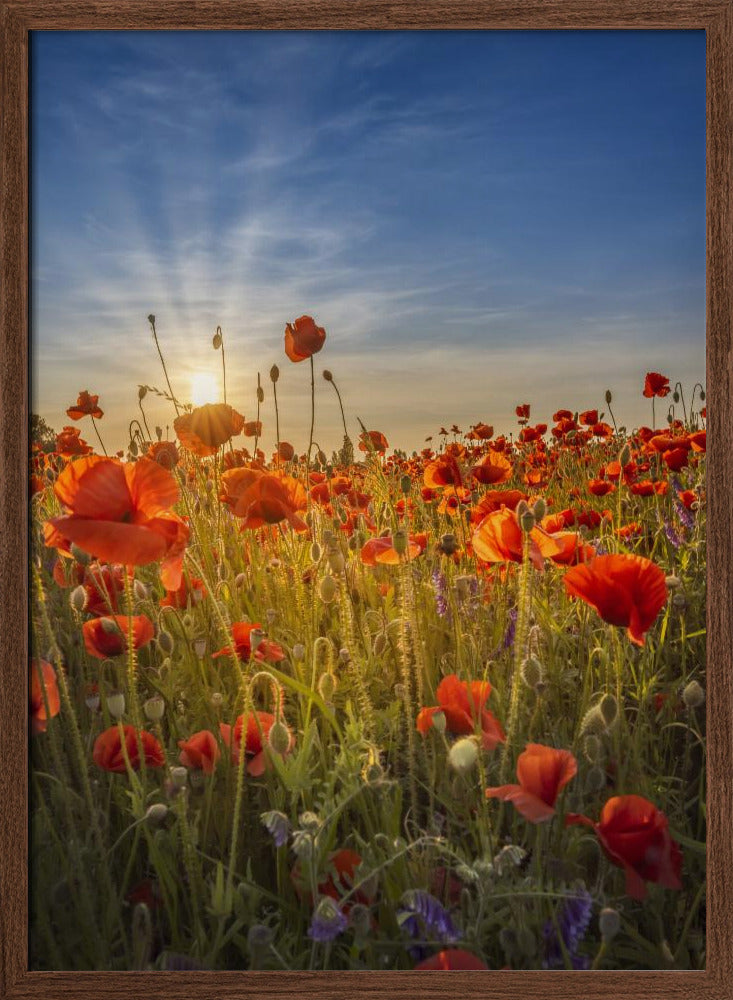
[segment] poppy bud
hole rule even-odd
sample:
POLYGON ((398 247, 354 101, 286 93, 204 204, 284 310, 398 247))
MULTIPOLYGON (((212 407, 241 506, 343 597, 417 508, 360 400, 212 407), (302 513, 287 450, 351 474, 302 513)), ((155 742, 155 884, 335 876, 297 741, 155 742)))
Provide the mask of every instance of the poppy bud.
POLYGON ((302 661, 305 656, 305 646, 301 643, 296 643, 292 648, 292 656, 294 660, 298 661, 302 661))
POLYGON ((674 575, 670 575, 665 578, 665 583, 669 591, 670 590, 676 590, 681 586, 681 582, 680 578, 674 575))
POLYGON ((307 832, 316 834, 321 824, 319 817, 312 811, 304 811, 298 818, 300 827, 307 832))
POLYGON ((452 555, 457 551, 458 543, 456 536, 452 533, 446 533, 441 536, 439 543, 439 547, 440 551, 447 555, 452 555))
POLYGON ((612 401, 612 394, 610 390, 606 390, 605 394, 605 398, 606 404, 610 406, 610 405, 612 401))
POLYGON ((344 664, 348 664, 351 658, 349 651, 345 646, 339 650, 339 658, 340 662, 344 664))
POLYGON ((618 933, 621 925, 620 914, 616 910, 609 907, 604 907, 599 914, 599 929, 604 944, 609 944, 618 933))
POLYGON ((589 733, 600 735, 606 731, 606 724, 598 706, 594 706, 585 714, 581 722, 580 729, 580 734, 585 735, 589 733))
POLYGON ((107 617, 100 619, 100 624, 103 631, 107 634, 113 634, 120 631, 120 629, 117 623, 114 619, 107 617))
POLYGON ((88 709, 93 712, 99 711, 100 703, 100 697, 95 684, 94 688, 89 691, 85 699, 85 703, 88 709))
POLYGON ((311 546, 310 552, 310 556, 312 561, 317 563, 321 559, 322 552, 321 548, 318 542, 314 541, 311 546))
POLYGON ((686 609, 687 605, 687 601, 685 595, 680 592, 673 594, 671 603, 676 610, 682 612, 686 609))
POLYGON ((217 332, 212 339, 212 345, 215 350, 218 350, 221 346, 222 342, 222 338, 221 334, 217 329, 217 332))
POLYGON ((179 789, 185 787, 188 779, 188 772, 186 768, 182 766, 171 767, 170 774, 171 780, 174 786, 179 789))
POLYGON ((148 391, 148 387, 145 385, 139 385, 138 395, 139 401, 142 401, 145 397, 148 391))
POLYGON ((154 695, 143 704, 144 711, 148 720, 153 721, 160 721, 165 713, 165 700, 159 695, 154 695))
POLYGON ((333 674, 329 673, 325 673, 319 678, 318 685, 318 691, 320 696, 326 703, 330 703, 336 690, 336 680, 333 674))
POLYGON ((436 712, 432 716, 432 724, 434 729, 440 734, 446 733, 447 720, 444 712, 441 710, 436 712))
POLYGON ((588 770, 586 778, 586 789, 592 794, 600 791, 606 786, 606 775, 602 768, 595 765, 588 770))
POLYGON ((384 632, 379 632, 374 639, 372 649, 374 655, 379 656, 383 653, 387 645, 387 638, 384 632))
POLYGON ((619 707, 616 698, 610 694, 605 694, 598 707, 605 724, 608 729, 612 727, 618 715, 618 711, 619 707))
POLYGON ((675 404, 679 403, 680 399, 679 392, 675 390, 672 397, 675 404))
POLYGON ((470 737, 465 737, 455 742, 451 747, 448 756, 448 763, 452 768, 460 773, 465 773, 475 766, 478 759, 478 748, 474 739, 470 737))
POLYGON ((280 372, 278 367, 275 363, 270 370, 270 378, 273 383, 275 383, 278 381, 280 372))
POLYGON ((351 907, 349 914, 349 925, 354 930, 356 942, 363 941, 369 936, 371 928, 371 918, 369 909, 365 904, 357 903, 351 907))
POLYGON ((524 682, 529 688, 535 688, 537 684, 541 682, 543 678, 543 665, 536 657, 530 656, 524 660, 521 666, 521 675, 524 682))
POLYGON ((321 581, 319 587, 319 594, 324 603, 330 603, 335 599, 337 591, 337 584, 332 575, 325 575, 321 581))
POLYGON ((207 643, 205 638, 197 638, 194 642, 194 651, 196 655, 201 660, 205 655, 207 643))
POLYGON ((520 524, 523 532, 530 533, 535 526, 535 517, 532 511, 529 510, 523 514, 520 519, 520 524))
POLYGON ((526 513, 530 511, 529 505, 526 501, 522 499, 517 505, 516 510, 516 515, 519 520, 526 513))
POLYGON ((151 824, 151 825, 160 823, 164 820, 169 810, 165 804, 158 802, 150 805, 145 814, 145 820, 151 824))
POLYGON ((692 709, 699 707, 705 702, 705 694, 704 690, 696 680, 693 680, 688 683, 683 690, 682 695, 682 699, 687 708, 692 709))
POLYGON ((156 436, 158 441, 162 440, 163 431, 161 427, 156 425, 155 430, 156 436))
POLYGON ((83 586, 79 585, 70 593, 70 603, 72 607, 75 610, 79 612, 83 611, 87 601, 87 595, 83 586))
POLYGON ((153 314, 149 314, 147 318, 150 324, 154 326, 155 324, 155 315, 153 314))
POLYGON ((322 466, 326 466, 328 461, 327 456, 322 450, 319 450, 317 454, 318 460, 322 466))
POLYGON ((269 747, 275 752, 279 754, 285 754, 290 746, 291 736, 289 729, 283 722, 278 720, 272 725, 267 738, 269 747))
POLYGON ((332 371, 325 369, 322 374, 325 381, 332 382, 333 380, 333 376, 331 372, 332 371))
POLYGON ((211 703, 214 708, 217 709, 221 707, 223 703, 224 699, 223 694, 217 691, 212 693, 211 698, 211 703))
POLYGON ((600 738, 596 735, 591 733, 584 738, 583 748, 586 758, 592 763, 598 763, 601 755, 602 747, 600 738))
POLYGON ((261 386, 258 385, 256 394, 258 402, 260 403, 264 402, 264 391, 261 386))
POLYGON ((241 589, 246 583, 246 575, 243 573, 239 573, 235 578, 234 584, 237 589, 241 589))
POLYGON ((125 698, 124 693, 117 691, 112 693, 107 697, 106 702, 107 708, 109 713, 113 718, 118 719, 123 716, 125 709, 125 698))
POLYGON ((631 457, 631 453, 629 445, 625 444, 621 451, 619 457, 619 461, 620 465, 624 468, 630 463, 631 457))
POLYGON ((133 587, 135 597, 140 601, 146 600, 149 596, 149 591, 146 585, 142 581, 135 579, 133 587))
POLYGON ((339 574, 343 572, 345 568, 345 561, 341 552, 337 550, 331 550, 328 554, 328 559, 329 565, 333 573, 339 574))
POLYGON ((547 511, 547 506, 545 500, 542 498, 538 498, 533 507, 532 512, 536 521, 541 521, 547 511))
POLYGON ((412 487, 412 478, 406 474, 401 477, 400 482, 400 486, 401 490, 404 495, 408 495, 411 491, 412 487))
POLYGON ((130 454, 134 457, 138 455, 138 447, 135 439, 131 439, 128 450, 130 454))
POLYGON ((157 637, 157 643, 161 651, 165 655, 170 655, 172 652, 174 647, 173 638, 168 632, 161 630, 157 637))

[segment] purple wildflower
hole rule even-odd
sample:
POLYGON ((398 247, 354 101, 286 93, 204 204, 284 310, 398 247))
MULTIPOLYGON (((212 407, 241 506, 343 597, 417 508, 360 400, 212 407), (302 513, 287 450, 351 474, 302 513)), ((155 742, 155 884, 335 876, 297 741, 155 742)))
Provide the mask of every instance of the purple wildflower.
POLYGON ((512 608, 509 612, 509 621, 502 641, 492 654, 492 658, 498 658, 502 652, 511 648, 515 640, 516 628, 518 613, 517 609, 512 608))
POLYGON ((261 821, 271 836, 276 847, 281 847, 286 843, 291 829, 289 820, 284 813, 277 811, 269 811, 264 813, 260 817, 261 821))
POLYGON ((433 936, 439 939, 444 943, 453 943, 459 940, 460 935, 452 921, 448 912, 438 899, 426 891, 422 890, 408 890, 403 894, 397 916, 398 922, 413 938, 419 936, 421 932, 421 922, 424 929, 425 936, 429 937, 433 936))
POLYGON ((675 500, 674 505, 675 511, 681 524, 689 531, 693 530, 695 526, 695 517, 693 512, 689 510, 681 503, 677 500, 675 500))
POLYGON ((436 612, 441 617, 445 617, 449 615, 449 608, 446 596, 446 579, 439 569, 435 569, 431 576, 431 581, 435 592, 436 612))
POLYGON ((329 943, 346 930, 348 923, 347 918, 343 913, 336 902, 329 896, 323 896, 313 914, 308 932, 308 936, 313 940, 322 943, 329 943))
POLYGON ((590 923, 593 901, 587 890, 583 888, 577 891, 563 903, 556 914, 555 920, 549 920, 544 924, 543 935, 545 946, 545 957, 543 961, 543 968, 548 969, 565 968, 563 944, 574 969, 580 970, 589 969, 588 957, 576 953, 590 923))

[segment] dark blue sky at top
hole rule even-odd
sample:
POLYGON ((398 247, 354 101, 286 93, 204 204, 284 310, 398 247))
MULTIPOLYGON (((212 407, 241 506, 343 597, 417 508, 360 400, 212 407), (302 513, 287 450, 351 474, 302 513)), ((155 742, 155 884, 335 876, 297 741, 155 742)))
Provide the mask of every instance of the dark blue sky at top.
MULTIPOLYGON (((105 395, 110 424, 134 404, 137 383, 157 378, 145 315, 155 312, 185 396, 188 375, 215 360, 205 350, 218 323, 242 362, 230 375, 247 411, 255 372, 282 360, 283 323, 307 311, 326 327, 330 339, 319 360, 344 377, 359 410, 414 446, 436 421, 508 420, 511 402, 530 395, 539 406, 600 404, 608 377, 628 399, 630 424, 641 419, 639 384, 650 367, 681 378, 704 375, 705 197, 705 41, 703 32, 34 33, 32 41, 33 315, 39 408, 55 423, 80 387, 105 395), (436 385, 447 364, 456 382, 434 417, 436 385), (592 398, 568 398, 567 377, 592 398)), ((291 370, 293 405, 299 405, 305 374, 291 370)), ((323 404, 324 436, 331 434, 331 410, 323 404)))

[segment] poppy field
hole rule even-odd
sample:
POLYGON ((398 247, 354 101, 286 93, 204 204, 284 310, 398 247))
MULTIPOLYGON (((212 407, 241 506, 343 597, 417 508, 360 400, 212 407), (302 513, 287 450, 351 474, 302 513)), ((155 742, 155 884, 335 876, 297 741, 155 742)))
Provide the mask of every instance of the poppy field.
POLYGON ((338 363, 338 339, 307 315, 288 323, 272 350, 277 363, 252 386, 251 399, 227 399, 224 335, 217 329, 212 346, 223 364, 224 401, 193 406, 179 397, 151 315, 151 361, 160 362, 163 388, 140 385, 126 451, 106 454, 103 399, 84 389, 66 412, 67 427, 33 446, 30 468, 32 651, 29 673, 31 968, 89 970, 705 969, 705 391, 656 372, 639 373, 638 393, 648 399, 648 426, 626 428, 609 389, 602 400, 584 399, 582 385, 568 390, 567 409, 540 414, 518 386, 512 433, 494 434, 490 405, 471 427, 429 428, 423 450, 409 454, 379 429, 378 414, 351 414, 334 373, 317 362, 338 363), (300 440, 281 440, 277 392, 284 379, 304 381, 310 391, 300 440), (343 446, 326 455, 316 442, 319 397, 336 392, 343 421, 343 446), (170 407, 170 435, 147 424, 146 398, 154 396, 170 407))

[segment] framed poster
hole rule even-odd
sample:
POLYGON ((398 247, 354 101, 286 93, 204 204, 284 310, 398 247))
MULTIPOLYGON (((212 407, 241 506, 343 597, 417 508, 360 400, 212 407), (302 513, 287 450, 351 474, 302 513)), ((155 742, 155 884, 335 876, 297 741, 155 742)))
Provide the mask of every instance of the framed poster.
POLYGON ((3 828, 4 996, 132 990, 310 995, 448 989, 483 996, 559 989, 612 996, 625 989, 722 997, 730 983, 730 836, 729 529, 725 497, 730 449, 730 4, 655 9, 462 5, 414 13, 400 7, 189 6, 4 4, 3 193, 4 506, 3 593, 7 814, 3 828))

